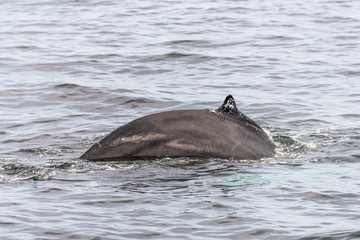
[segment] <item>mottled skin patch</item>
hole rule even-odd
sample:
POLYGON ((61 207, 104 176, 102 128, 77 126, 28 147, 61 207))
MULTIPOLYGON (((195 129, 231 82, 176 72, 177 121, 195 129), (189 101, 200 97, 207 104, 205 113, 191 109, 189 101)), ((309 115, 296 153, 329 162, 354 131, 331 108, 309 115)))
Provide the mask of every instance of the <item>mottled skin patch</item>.
POLYGON ((118 128, 88 150, 79 158, 92 160, 115 159, 144 159, 162 157, 211 157, 245 159, 258 159, 273 156, 275 147, 267 135, 258 124, 246 116, 237 109, 235 101, 230 94, 221 106, 214 111, 208 110, 181 110, 165 112, 149 115, 135 120, 125 125, 118 128))
POLYGON ((149 133, 149 134, 131 135, 133 136, 125 137, 121 136, 116 139, 112 142, 111 141, 110 146, 114 147, 122 143, 140 143, 146 141, 151 141, 159 139, 165 137, 165 135, 163 134, 149 133))

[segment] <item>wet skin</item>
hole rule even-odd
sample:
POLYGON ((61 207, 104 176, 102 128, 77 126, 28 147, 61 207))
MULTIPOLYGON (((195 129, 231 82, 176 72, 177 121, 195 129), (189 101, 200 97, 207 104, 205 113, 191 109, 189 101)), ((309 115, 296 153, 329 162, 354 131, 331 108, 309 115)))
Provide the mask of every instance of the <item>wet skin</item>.
POLYGON ((110 159, 114 160, 129 159, 150 159, 166 157, 177 158, 175 157, 222 158, 247 159, 259 159, 265 157, 269 157, 274 156, 275 146, 267 135, 258 124, 246 116, 237 109, 235 101, 230 94, 218 109, 212 111, 207 109, 201 110, 180 110, 157 113, 140 118, 120 127, 95 144, 79 158, 81 159, 96 160, 103 160, 110 159))

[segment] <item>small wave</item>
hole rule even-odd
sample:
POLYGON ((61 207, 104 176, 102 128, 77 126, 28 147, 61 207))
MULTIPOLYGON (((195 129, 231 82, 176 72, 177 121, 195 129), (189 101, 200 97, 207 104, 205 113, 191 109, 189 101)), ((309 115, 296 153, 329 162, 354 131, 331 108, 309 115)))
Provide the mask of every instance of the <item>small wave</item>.
POLYGON ((300 38, 292 37, 288 36, 276 35, 270 35, 262 38, 265 39, 270 40, 285 41, 298 41, 302 39, 300 38))
POLYGON ((73 69, 80 67, 84 67, 93 64, 93 62, 91 62, 96 60, 89 61, 79 60, 75 60, 73 61, 67 61, 55 62, 43 63, 31 64, 33 63, 26 65, 31 69, 32 69, 36 71, 49 72, 57 72, 68 71, 70 72, 75 70, 73 69))
POLYGON ((137 103, 154 103, 155 101, 149 99, 143 98, 137 98, 135 99, 130 99, 125 101, 124 104, 137 103))
POLYGON ((357 40, 359 37, 356 35, 345 35, 347 36, 343 35, 338 36, 334 37, 335 39, 344 40, 357 40))
POLYGON ((299 240, 321 240, 330 239, 328 240, 335 239, 359 239, 360 237, 360 231, 347 231, 349 232, 343 231, 345 232, 339 233, 338 232, 331 234, 317 234, 319 235, 314 234, 310 236, 300 238, 299 240))
POLYGON ((52 148, 38 147, 37 148, 33 148, 23 149, 18 150, 18 152, 23 153, 27 153, 41 157, 59 156, 62 155, 63 150, 59 149, 52 148))
POLYGON ((354 18, 348 17, 336 16, 332 16, 334 17, 326 17, 318 19, 311 20, 315 23, 325 24, 332 23, 352 23, 358 21, 354 18))
POLYGON ((52 135, 50 134, 42 134, 34 137, 26 138, 19 138, 21 137, 16 138, 8 139, 2 142, 3 143, 5 144, 10 143, 17 143, 30 142, 34 140, 41 139, 46 139, 52 137, 52 135))
POLYGON ((287 136, 272 136, 273 140, 275 143, 277 147, 277 153, 281 155, 288 154, 302 154, 306 152, 308 148, 307 145, 291 137, 287 136))
POLYGON ((152 62, 165 61, 169 61, 184 60, 189 62, 190 63, 196 63, 213 60, 216 57, 207 56, 199 54, 182 53, 178 52, 173 52, 165 54, 148 56, 142 57, 139 62, 152 62))
POLYGON ((227 186, 238 186, 255 185, 259 185, 269 183, 270 181, 262 176, 263 175, 255 174, 240 174, 236 176, 226 177, 228 178, 219 179, 217 183, 214 185, 227 186))
POLYGON ((163 43, 166 45, 178 45, 193 46, 197 46, 201 45, 210 44, 210 42, 209 41, 201 40, 173 40, 175 41, 170 41, 163 43))
POLYGON ((346 76, 353 77, 360 76, 360 71, 341 71, 343 72, 339 72, 339 74, 346 76))
POLYGON ((39 49, 39 47, 31 45, 32 46, 26 45, 20 45, 11 47, 12 48, 23 50, 34 50, 39 49))
POLYGON ((57 170, 64 170, 68 172, 77 173, 84 173, 100 171, 126 170, 135 168, 139 166, 139 162, 129 161, 118 162, 116 161, 112 161, 106 162, 108 161, 100 162, 94 162, 83 160, 78 159, 70 162, 64 162, 60 163, 50 164, 46 166, 47 168, 57 170))
POLYGON ((166 54, 158 55, 147 56, 141 59, 141 61, 146 62, 151 62, 167 60, 172 59, 176 59, 185 58, 193 56, 195 56, 195 54, 188 54, 175 52, 171 52, 166 54))
POLYGON ((70 89, 82 87, 82 86, 76 84, 68 83, 60 83, 62 84, 57 84, 53 86, 54 89, 65 88, 70 89))
POLYGON ((142 70, 139 70, 133 73, 136 75, 146 75, 159 74, 171 72, 173 70, 167 69, 146 69, 142 70))
POLYGON ((344 114, 340 115, 341 117, 348 118, 360 118, 360 114, 344 114))
POLYGON ((5 164, 0 166, 0 172, 5 175, 0 178, 0 182, 13 182, 30 180, 37 181, 45 181, 51 179, 54 175, 55 177, 56 173, 54 169, 49 168, 45 168, 42 166, 30 166, 18 163, 11 163, 9 164, 5 164))
POLYGON ((104 59, 122 57, 121 55, 117 54, 95 54, 97 55, 92 55, 88 57, 91 59, 104 59))

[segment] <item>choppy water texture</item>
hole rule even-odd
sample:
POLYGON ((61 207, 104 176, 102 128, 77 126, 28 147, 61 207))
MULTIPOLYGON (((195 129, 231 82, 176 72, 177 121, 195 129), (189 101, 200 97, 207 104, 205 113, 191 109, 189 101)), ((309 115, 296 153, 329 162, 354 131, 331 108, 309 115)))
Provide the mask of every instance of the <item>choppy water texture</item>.
POLYGON ((287 1, 283 0, 263 1, 117 1, 113 0, 45 1, 0 1, 0 44, 0 239, 353 239, 360 238, 360 149, 360 91, 359 82, 360 2, 355 0, 287 1), (77 159, 85 150, 112 130, 138 117, 164 110, 217 108, 227 94, 233 94, 241 110, 268 130, 277 145, 276 157, 259 161, 176 159, 160 159, 153 161, 114 162, 91 162, 77 159))

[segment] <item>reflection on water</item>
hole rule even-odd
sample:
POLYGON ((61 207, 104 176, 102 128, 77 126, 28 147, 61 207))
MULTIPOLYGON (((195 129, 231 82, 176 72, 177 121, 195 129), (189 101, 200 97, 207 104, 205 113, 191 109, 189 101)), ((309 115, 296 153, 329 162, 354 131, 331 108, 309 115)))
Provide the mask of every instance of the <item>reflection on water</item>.
POLYGON ((359 3, 355 1, 223 1, 141 2, 91 0, 81 1, 2 1, 0 27, 0 179, 1 196, 0 231, 3 239, 117 239, 121 238, 222 239, 358 239, 359 158, 360 133, 359 122, 359 37, 357 33, 360 26, 359 3), (82 161, 77 158, 94 143, 116 128, 134 119, 152 113, 177 109, 216 109, 228 93, 235 97, 240 110, 258 122, 270 134, 277 146, 275 157, 258 161, 209 159, 159 159, 151 161, 97 162, 82 161))

